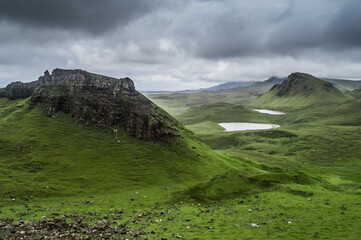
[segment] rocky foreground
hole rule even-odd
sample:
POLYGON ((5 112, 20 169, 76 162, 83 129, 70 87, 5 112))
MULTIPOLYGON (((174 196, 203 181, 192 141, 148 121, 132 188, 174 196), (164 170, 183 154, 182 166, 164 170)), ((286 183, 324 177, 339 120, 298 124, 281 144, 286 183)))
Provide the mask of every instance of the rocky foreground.
POLYGON ((139 229, 133 229, 127 225, 130 224, 137 224, 141 222, 140 219, 145 217, 145 215, 139 215, 137 219, 131 220, 121 224, 116 221, 107 219, 97 221, 93 224, 87 223, 88 217, 81 217, 74 215, 72 220, 68 220, 64 217, 60 218, 49 219, 45 217, 38 221, 33 220, 25 221, 21 220, 15 221, 12 219, 0 219, 0 239, 80 239, 136 239, 138 238, 147 239, 146 235, 151 235, 155 232, 147 232, 143 231, 141 226, 139 229))
POLYGON ((100 221, 93 225, 89 225, 81 221, 81 219, 77 222, 67 223, 65 218, 50 220, 44 217, 39 221, 20 221, 14 222, 10 219, 0 220, 0 233, 1 231, 0 239, 122 239, 121 235, 129 234, 134 237, 137 237, 141 234, 145 234, 144 232, 138 233, 134 233, 128 230, 125 225, 114 226, 108 221, 100 221))

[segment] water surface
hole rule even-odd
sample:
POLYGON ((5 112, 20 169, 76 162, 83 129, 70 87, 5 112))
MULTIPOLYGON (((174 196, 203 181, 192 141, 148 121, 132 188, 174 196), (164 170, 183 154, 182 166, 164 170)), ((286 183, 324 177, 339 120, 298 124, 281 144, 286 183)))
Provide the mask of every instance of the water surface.
POLYGON ((265 109, 252 109, 255 111, 262 113, 264 113, 272 115, 281 115, 286 114, 286 113, 278 111, 271 110, 265 109))
POLYGON ((280 127, 280 125, 272 124, 251 123, 246 122, 233 122, 229 123, 218 123, 219 125, 225 129, 225 131, 232 131, 251 130, 256 130, 271 129, 280 127))

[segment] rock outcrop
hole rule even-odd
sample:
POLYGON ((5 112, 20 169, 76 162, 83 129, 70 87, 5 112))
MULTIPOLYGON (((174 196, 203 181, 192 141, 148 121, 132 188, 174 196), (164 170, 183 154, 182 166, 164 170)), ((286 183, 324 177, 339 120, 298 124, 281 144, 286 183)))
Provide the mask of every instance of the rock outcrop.
POLYGON ((25 98, 30 97, 36 88, 42 84, 41 81, 35 81, 28 83, 23 83, 18 81, 12 83, 8 85, 4 88, 0 90, 0 98, 4 97, 8 98, 12 100, 21 98, 25 98))
POLYGON ((23 98, 31 97, 29 107, 32 108, 39 104, 41 104, 46 114, 51 117, 57 117, 57 112, 61 111, 68 114, 78 122, 90 126, 95 126, 103 128, 115 127, 117 126, 121 127, 132 136, 144 140, 170 140, 177 137, 177 121, 141 94, 135 90, 133 81, 129 78, 118 79, 94 74, 81 70, 72 70, 54 69, 51 75, 48 71, 36 81, 28 83, 15 82, 10 84, 2 90, 0 97, 6 97, 10 99, 23 98))

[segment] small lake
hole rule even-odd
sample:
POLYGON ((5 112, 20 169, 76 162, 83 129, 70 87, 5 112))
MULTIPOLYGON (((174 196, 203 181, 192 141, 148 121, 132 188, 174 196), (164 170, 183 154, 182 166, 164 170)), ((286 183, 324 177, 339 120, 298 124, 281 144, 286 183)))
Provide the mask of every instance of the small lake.
POLYGON ((286 114, 286 113, 278 111, 269 110, 265 109, 252 109, 255 111, 262 113, 264 113, 272 115, 281 115, 286 114))
POLYGON ((244 122, 235 122, 231 123, 218 123, 219 125, 225 129, 225 131, 232 131, 251 130, 256 130, 271 129, 280 127, 280 125, 272 124, 251 123, 244 122))

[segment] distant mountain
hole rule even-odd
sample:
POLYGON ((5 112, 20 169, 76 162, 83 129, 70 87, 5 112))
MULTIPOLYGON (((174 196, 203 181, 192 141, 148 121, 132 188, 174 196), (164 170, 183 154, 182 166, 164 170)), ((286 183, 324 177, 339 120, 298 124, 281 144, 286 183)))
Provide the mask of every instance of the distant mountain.
POLYGON ((228 82, 215 86, 208 88, 203 88, 198 90, 205 91, 215 91, 224 89, 228 89, 238 87, 247 87, 252 85, 256 83, 256 81, 248 81, 244 82, 228 82))
MULTIPOLYGON (((178 92, 174 93, 168 92, 146 93, 148 98, 149 98, 154 102, 165 109, 169 112, 174 116, 176 116, 189 107, 212 103, 221 102, 229 103, 234 104, 248 104, 255 98, 260 94, 264 93, 271 89, 273 85, 279 83, 283 82, 286 78, 272 77, 262 82, 253 82, 253 85, 246 86, 252 82, 246 82, 241 86, 231 88, 227 88, 210 91, 192 92, 178 92)), ((233 84, 227 84, 220 87, 229 87, 233 84)))
POLYGON ((287 77, 280 78, 273 76, 268 79, 262 82, 255 83, 254 86, 268 85, 272 85, 272 86, 276 84, 280 84, 284 82, 283 81, 287 79, 287 77))
POLYGON ((361 87, 361 80, 355 80, 357 81, 351 80, 336 79, 326 78, 321 78, 321 79, 329 82, 333 84, 335 87, 344 92, 349 91, 355 90, 356 89, 360 89, 361 87))
POLYGON ((302 73, 293 73, 281 84, 276 84, 267 92, 256 98, 252 103, 253 106, 275 109, 295 109, 309 106, 314 104, 321 105, 343 102, 351 98, 351 97, 343 93, 332 85, 332 83, 324 81, 308 74, 302 73))
MULTIPOLYGON (((141 91, 142 93, 149 94, 160 94, 183 93, 196 93, 204 91, 219 91, 231 89, 234 90, 241 89, 247 87, 251 87, 259 89, 261 92, 265 92, 269 90, 273 85, 277 84, 281 84, 288 77, 281 77, 281 78, 273 76, 268 79, 264 81, 256 81, 234 82, 228 82, 224 83, 211 87, 207 88, 203 88, 192 90, 167 91, 141 91)), ((351 80, 337 79, 327 78, 320 78, 320 79, 331 83, 337 88, 343 92, 350 91, 361 88, 361 80, 355 80, 357 81, 351 80)))
POLYGON ((246 81, 244 82, 229 82, 223 83, 212 87, 206 88, 202 88, 193 90, 189 90, 171 91, 142 91, 143 93, 148 94, 161 94, 180 93, 196 93, 204 91, 216 91, 220 90, 233 88, 238 87, 248 87, 258 82, 256 81, 246 81))
POLYGON ((196 90, 190 90, 180 91, 183 92, 190 92, 211 91, 217 91, 226 90, 230 89, 235 90, 243 88, 252 87, 258 88, 259 87, 272 87, 273 85, 282 83, 286 78, 287 77, 282 78, 278 78, 278 77, 273 76, 268 79, 264 81, 255 81, 235 82, 228 82, 215 86, 208 88, 203 88, 196 90))

